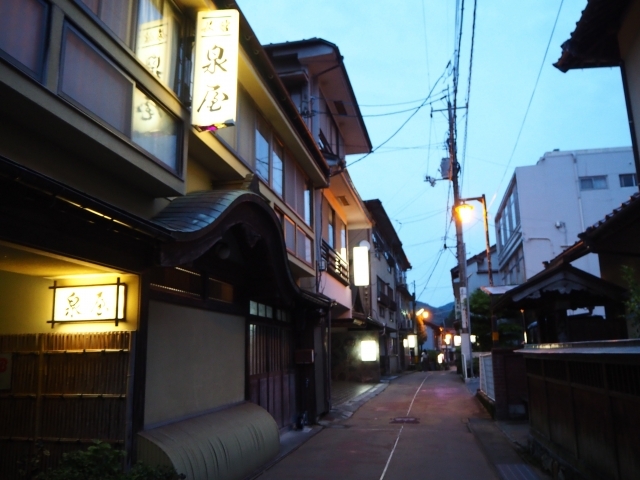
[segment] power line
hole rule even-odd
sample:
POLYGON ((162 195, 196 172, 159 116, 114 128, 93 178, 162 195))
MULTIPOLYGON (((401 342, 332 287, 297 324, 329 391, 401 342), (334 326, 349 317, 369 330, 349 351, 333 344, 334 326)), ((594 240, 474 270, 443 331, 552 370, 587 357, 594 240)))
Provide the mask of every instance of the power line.
POLYGON ((461 166, 462 168, 462 184, 464 183, 465 173, 465 165, 467 145, 468 133, 469 105, 471 86, 474 48, 476 24, 477 0, 474 0, 472 27, 470 51, 469 70, 469 74, 467 88, 467 94, 465 102, 466 105, 464 135, 461 166))
POLYGON ((406 119, 394 133, 383 142, 375 148, 370 152, 366 154, 362 157, 350 163, 347 167, 349 167, 363 160, 376 151, 395 137, 422 107, 426 105, 427 101, 431 96, 435 87, 438 83, 446 74, 446 68, 441 75, 435 83, 424 102, 406 119))
POLYGON ((561 0, 549 39, 539 70, 524 116, 520 128, 512 151, 502 177, 494 194, 491 202, 491 204, 496 197, 498 191, 507 173, 514 156, 524 126, 527 118, 530 107, 536 91, 547 56, 549 49, 557 24, 560 15, 564 0, 561 0))

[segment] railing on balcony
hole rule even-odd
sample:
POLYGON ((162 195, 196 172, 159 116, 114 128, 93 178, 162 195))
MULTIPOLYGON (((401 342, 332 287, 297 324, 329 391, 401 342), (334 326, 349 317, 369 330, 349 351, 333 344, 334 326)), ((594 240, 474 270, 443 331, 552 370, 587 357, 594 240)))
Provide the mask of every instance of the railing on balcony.
POLYGON ((322 241, 321 250, 322 259, 326 262, 326 268, 328 273, 347 286, 349 285, 349 270, 348 263, 331 247, 324 241, 322 241))

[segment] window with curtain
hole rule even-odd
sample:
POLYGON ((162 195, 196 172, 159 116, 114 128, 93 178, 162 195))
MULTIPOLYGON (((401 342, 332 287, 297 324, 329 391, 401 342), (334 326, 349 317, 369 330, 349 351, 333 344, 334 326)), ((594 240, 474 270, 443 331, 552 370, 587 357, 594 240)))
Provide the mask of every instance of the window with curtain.
POLYGON ((121 40, 130 48, 134 50, 135 54, 150 72, 160 81, 177 92, 178 88, 178 81, 180 26, 180 14, 170 1, 164 0, 79 0, 121 40))
POLYGON ((175 172, 179 173, 179 141, 181 134, 181 123, 157 102, 135 86, 133 81, 126 76, 72 27, 67 25, 65 29, 61 61, 61 79, 59 89, 61 95, 94 115, 129 138, 163 164, 175 172))
POLYGON ((177 74, 179 39, 179 26, 178 15, 170 3, 162 0, 139 0, 135 51, 137 56, 154 76, 171 88, 177 91, 177 74))
POLYGON ((138 145, 150 153, 171 169, 177 171, 178 167, 177 163, 178 153, 179 125, 177 120, 164 108, 137 88, 134 90, 132 120, 133 125, 131 139, 138 145))
POLYGON ((7 57, 18 62, 18 66, 39 79, 42 75, 44 48, 47 30, 48 5, 44 2, 37 0, 1 0, 0 5, 0 51, 7 57))

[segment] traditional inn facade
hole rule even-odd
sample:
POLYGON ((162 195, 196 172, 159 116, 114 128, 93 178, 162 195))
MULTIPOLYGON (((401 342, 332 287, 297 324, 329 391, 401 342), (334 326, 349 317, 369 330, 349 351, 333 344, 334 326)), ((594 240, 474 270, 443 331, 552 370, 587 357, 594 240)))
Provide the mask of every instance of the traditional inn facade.
MULTIPOLYGON (((54 465, 64 452, 83 447, 96 438, 126 449, 128 462, 168 463, 189 478, 243 478, 278 453, 280 432, 318 417, 329 408, 330 318, 357 317, 344 273, 350 261, 344 228, 370 228, 371 222, 343 166, 345 154, 369 151, 371 147, 359 113, 352 121, 353 93, 348 87, 341 109, 320 82, 310 82, 306 100, 325 115, 308 116, 286 77, 281 79, 266 53, 234 1, 184 0, 4 0, 0 5, 0 228, 0 361, 8 367, 0 374, 0 477, 17 478, 16 459, 30 456, 38 440, 51 452, 43 467, 54 465), (209 124, 194 120, 197 115, 228 111, 229 117, 209 124), (233 28, 238 17, 239 41, 221 46, 233 28), (225 77, 237 58, 237 80, 225 77)), ((347 77, 342 65, 330 82, 344 82, 347 77)), ((310 54, 310 78, 317 74, 310 54)), ((336 46, 319 43, 337 55, 336 46)), ((392 273, 385 283, 396 284, 392 273)))

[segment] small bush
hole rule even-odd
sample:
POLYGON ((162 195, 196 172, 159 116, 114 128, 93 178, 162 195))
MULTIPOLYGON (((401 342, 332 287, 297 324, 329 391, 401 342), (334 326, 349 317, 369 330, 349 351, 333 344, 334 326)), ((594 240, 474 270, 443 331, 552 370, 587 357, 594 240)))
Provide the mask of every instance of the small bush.
POLYGON ((177 473, 172 467, 162 466, 153 467, 142 464, 137 464, 128 472, 123 472, 123 460, 126 455, 125 451, 113 449, 110 444, 96 441, 87 450, 64 453, 61 461, 57 467, 36 477, 37 480, 173 480, 186 479, 184 475, 177 473))

